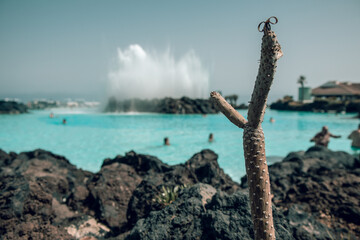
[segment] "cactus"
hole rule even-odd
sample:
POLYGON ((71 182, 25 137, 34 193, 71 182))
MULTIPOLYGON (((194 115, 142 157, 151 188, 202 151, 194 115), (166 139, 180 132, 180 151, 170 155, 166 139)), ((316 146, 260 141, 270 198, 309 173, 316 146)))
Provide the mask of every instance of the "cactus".
POLYGON ((267 97, 275 74, 277 60, 283 55, 275 33, 271 31, 270 24, 277 23, 277 17, 270 17, 267 21, 260 23, 258 29, 264 23, 261 51, 261 56, 259 69, 248 111, 248 121, 239 113, 228 104, 224 98, 217 92, 212 92, 210 95, 221 111, 230 121, 240 128, 244 128, 243 139, 243 144, 245 159, 246 170, 249 188, 249 195, 253 225, 256 240, 271 240, 275 239, 275 232, 272 213, 272 198, 270 190, 270 183, 267 163, 266 163, 264 134, 261 125, 265 113, 267 97), (270 21, 275 18, 275 22, 270 21))

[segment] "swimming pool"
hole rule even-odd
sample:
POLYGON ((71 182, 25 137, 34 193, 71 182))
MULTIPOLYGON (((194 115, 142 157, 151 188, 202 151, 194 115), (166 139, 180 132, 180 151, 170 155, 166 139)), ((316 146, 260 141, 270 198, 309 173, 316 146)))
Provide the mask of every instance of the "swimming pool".
MULTIPOLYGON (((245 173, 245 168, 242 145, 242 130, 233 125, 221 114, 203 116, 195 115, 141 114, 137 113, 123 114, 106 114, 97 112, 93 109, 54 109, 50 110, 33 111, 29 114, 15 115, 0 115, 0 148, 7 152, 12 151, 18 152, 29 151, 40 148, 65 156, 74 164, 80 168, 92 171, 98 171, 104 159, 133 150, 139 153, 154 155, 166 163, 171 164, 183 163, 196 153, 207 148, 216 152, 219 156, 219 165, 237 182, 245 173), (171 146, 163 146, 163 138, 168 136, 171 146), (210 133, 214 134, 214 142, 208 143, 208 137, 210 133), (67 125, 62 124, 63 117, 67 119, 67 125), (54 113, 54 118, 49 117, 50 112, 54 113)), ((324 113, 290 112, 267 110, 263 124, 265 136, 266 152, 270 163, 279 157, 283 157, 292 151, 306 150, 313 145, 309 140, 319 131, 323 125, 327 125, 331 133, 343 136, 339 139, 331 139, 329 149, 351 152, 350 142, 347 138, 351 131, 357 128, 360 119, 353 119, 354 114, 337 115, 324 113), (270 117, 275 119, 274 123, 269 122, 270 117)), ((239 112, 246 116, 246 109, 239 112)))

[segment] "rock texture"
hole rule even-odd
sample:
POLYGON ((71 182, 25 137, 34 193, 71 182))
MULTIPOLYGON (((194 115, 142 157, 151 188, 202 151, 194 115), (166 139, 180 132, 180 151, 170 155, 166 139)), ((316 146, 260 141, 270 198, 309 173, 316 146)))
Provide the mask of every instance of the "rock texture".
POLYGON ((80 239, 87 236, 99 239, 116 237, 117 238, 131 229, 138 219, 148 216, 152 210, 160 210, 163 206, 156 205, 152 200, 159 192, 162 186, 174 186, 180 184, 195 184, 199 182, 209 183, 218 188, 230 193, 240 189, 239 184, 235 183, 220 168, 217 162, 217 155, 208 149, 194 155, 194 157, 184 164, 170 166, 161 162, 156 157, 129 152, 124 156, 118 156, 113 159, 106 159, 100 171, 96 174, 78 169, 63 157, 40 149, 34 151, 17 154, 0 151, 0 234, 3 239, 80 239))
POLYGON ((27 107, 27 106, 22 103, 21 103, 14 101, 8 101, 0 100, 0 114, 14 114, 27 113, 28 108, 27 107))
MULTIPOLYGON (((144 177, 142 182, 137 186, 129 203, 127 217, 131 227, 141 218, 147 217, 151 211, 158 210, 162 207, 152 201, 155 196, 161 193, 161 188, 164 186, 172 187, 178 185, 192 185, 199 182, 209 184, 218 189, 226 192, 230 194, 240 189, 239 185, 236 183, 227 175, 223 171, 219 166, 217 160, 217 156, 212 150, 204 150, 196 154, 189 160, 185 164, 181 164, 173 166, 169 166, 160 162, 157 158, 151 159, 158 164, 153 163, 152 172, 148 172, 144 177)), ((144 155, 134 155, 141 158, 144 155)))
MULTIPOLYGON (((128 235, 127 239, 252 239, 253 235, 247 193, 238 183, 232 181, 218 165, 216 154, 210 150, 203 150, 183 164, 171 166, 162 162, 156 157, 129 152, 124 156, 118 156, 112 159, 105 159, 101 170, 96 174, 78 169, 65 158, 47 151, 39 150, 17 154, 0 151, 0 239, 123 239, 128 235), (170 187, 184 184, 188 186, 180 192, 178 199, 166 207, 152 200, 159 195, 163 186, 170 187)), ((276 207, 273 211, 278 239, 349 239, 359 237, 359 185, 359 160, 343 152, 335 152, 322 148, 314 147, 305 152, 291 153, 281 162, 271 166, 270 171, 276 207)), ((244 179, 242 186, 247 186, 244 179)))
POLYGON ((143 112, 164 113, 169 114, 206 114, 219 113, 215 106, 210 100, 206 99, 192 99, 187 97, 183 97, 179 99, 168 98, 148 100, 135 99, 118 101, 114 98, 110 98, 108 103, 104 111, 107 112, 128 112, 132 111, 143 112))
MULTIPOLYGON (((139 220, 126 239, 164 240, 169 239, 177 240, 188 239, 217 239, 228 240, 232 239, 245 240, 254 238, 254 233, 252 228, 251 215, 248 203, 248 198, 246 194, 239 192, 229 195, 215 189, 209 185, 203 184, 197 184, 192 187, 183 189, 177 200, 173 203, 160 211, 151 212, 147 218, 139 220)), ((289 226, 284 216, 274 211, 276 233, 278 239, 293 239, 289 226)))
POLYGON ((1 151, 0 192, 0 234, 3 239, 53 239, 54 236, 64 239, 72 239, 70 235, 62 228, 57 227, 58 224, 64 224, 64 221, 76 216, 75 212, 70 209, 65 203, 75 189, 74 186, 78 186, 88 177, 88 173, 77 169, 64 158, 42 150, 36 150, 32 152, 22 153, 18 155, 14 153, 7 154, 1 151))
MULTIPOLYGON (((356 237, 360 237, 360 160, 344 152, 334 152, 324 147, 319 146, 315 146, 305 151, 291 153, 281 162, 275 163, 269 167, 272 191, 274 195, 274 204, 284 210, 293 227, 294 235, 298 239, 325 239, 330 238, 328 235, 337 236, 332 239, 346 239, 350 236, 356 237)), ((241 186, 246 187, 247 183, 246 177, 243 176, 241 186)))

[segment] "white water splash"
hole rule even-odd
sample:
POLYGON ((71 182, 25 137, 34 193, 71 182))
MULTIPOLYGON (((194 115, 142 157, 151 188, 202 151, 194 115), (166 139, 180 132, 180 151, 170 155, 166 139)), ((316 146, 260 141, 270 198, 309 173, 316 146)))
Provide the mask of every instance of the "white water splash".
POLYGON ((109 73, 109 95, 114 96, 118 99, 124 99, 135 98, 148 99, 168 97, 179 98, 183 96, 187 96, 193 98, 207 98, 209 94, 208 90, 209 84, 209 76, 208 72, 202 65, 200 60, 197 56, 194 51, 189 51, 177 61, 169 50, 161 54, 154 52, 147 52, 139 45, 130 45, 127 49, 123 50, 118 48, 118 60, 116 68, 109 73))

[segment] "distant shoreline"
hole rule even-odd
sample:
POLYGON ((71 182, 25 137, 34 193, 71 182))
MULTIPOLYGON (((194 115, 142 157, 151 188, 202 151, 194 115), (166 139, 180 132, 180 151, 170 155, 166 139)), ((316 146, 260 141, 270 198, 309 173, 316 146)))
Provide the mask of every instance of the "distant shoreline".
POLYGON ((270 105, 270 109, 275 110, 298 111, 320 112, 335 113, 360 113, 360 100, 354 100, 340 101, 334 100, 318 99, 312 102, 307 102, 303 103, 295 101, 291 99, 283 98, 275 102, 270 105))

